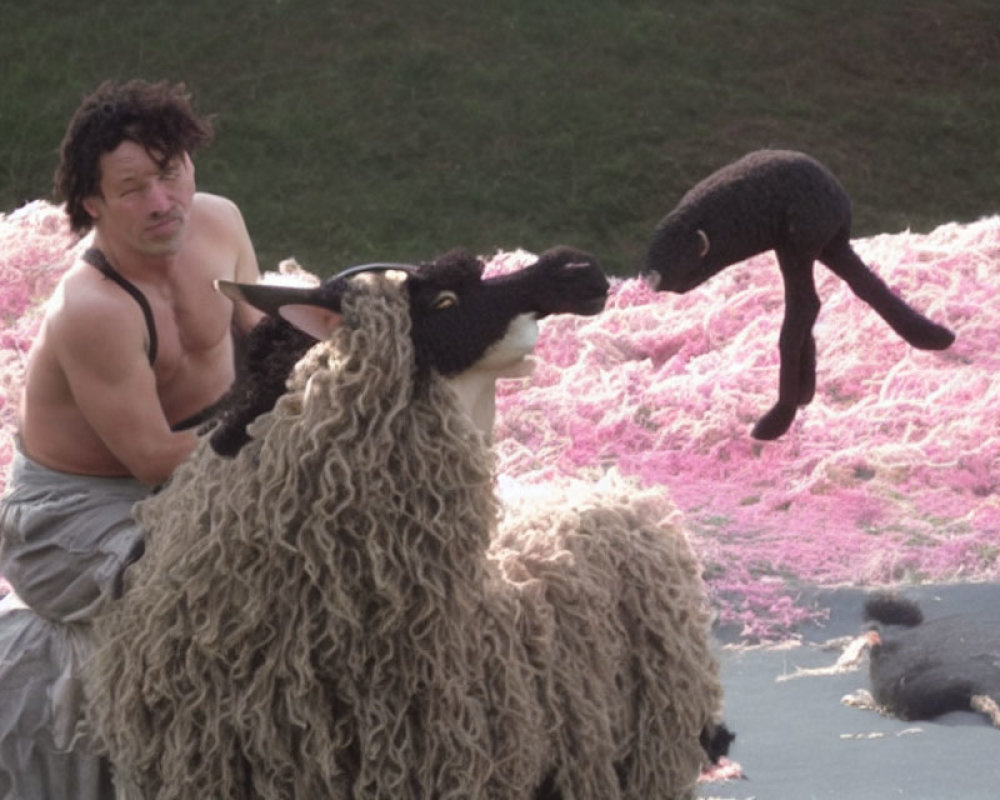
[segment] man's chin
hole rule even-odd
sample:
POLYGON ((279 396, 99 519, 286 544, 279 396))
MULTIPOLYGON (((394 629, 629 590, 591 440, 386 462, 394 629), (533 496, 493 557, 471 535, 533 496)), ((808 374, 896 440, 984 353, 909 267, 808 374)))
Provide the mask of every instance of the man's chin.
POLYGON ((174 255, 181 251, 184 230, 182 226, 175 232, 168 236, 146 236, 144 243, 144 250, 149 255, 156 255, 165 256, 174 255))
POLYGON ((168 257, 176 255, 180 252, 180 247, 162 243, 148 245, 144 249, 145 255, 149 257, 168 257))

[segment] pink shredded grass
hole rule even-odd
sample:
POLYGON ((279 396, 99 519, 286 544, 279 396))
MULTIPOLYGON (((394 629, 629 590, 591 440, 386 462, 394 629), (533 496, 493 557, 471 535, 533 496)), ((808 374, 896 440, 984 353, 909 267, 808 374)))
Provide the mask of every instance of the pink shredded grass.
MULTIPOLYGON (((750 438, 750 428, 777 398, 777 338, 783 311, 782 284, 773 255, 767 253, 732 267, 687 295, 655 294, 637 280, 615 280, 606 311, 593 318, 557 317, 544 321, 533 376, 501 385, 495 438, 501 474, 537 486, 568 477, 596 480, 612 468, 666 492, 679 507, 704 564, 721 623, 735 627, 748 641, 781 637, 824 611, 800 602, 800 590, 807 586, 895 584, 908 582, 995 580, 1000 572, 1000 322, 1000 216, 965 225, 947 224, 928 234, 883 235, 854 242, 861 256, 915 307, 956 332, 958 341, 947 352, 931 353, 911 349, 824 267, 816 266, 823 306, 817 326, 818 388, 814 402, 801 410, 791 430, 777 442, 761 443, 750 438)), ((10 435, 26 354, 40 319, 41 303, 80 247, 71 237, 59 208, 38 201, 0 218, 0 314, 4 324, 0 352, 0 488, 11 453, 10 435)), ((531 253, 499 252, 490 261, 490 272, 507 272, 532 261, 531 253)))
MULTIPOLYGON (((23 375, 28 351, 39 327, 43 305, 59 278, 72 262, 80 245, 71 235, 66 217, 61 209, 43 201, 34 201, 10 213, 0 215, 0 492, 6 484, 7 469, 13 452, 12 434, 15 429, 16 407, 23 380, 23 375)), ((0 575, 0 598, 9 592, 9 586, 0 575)))
POLYGON ((66 217, 61 208, 40 200, 28 204, 10 213, 0 215, 0 431, 0 491, 6 483, 6 472, 12 453, 12 441, 17 403, 23 380, 23 374, 28 351, 39 327, 44 303, 61 275, 70 266, 82 245, 71 235, 66 217))

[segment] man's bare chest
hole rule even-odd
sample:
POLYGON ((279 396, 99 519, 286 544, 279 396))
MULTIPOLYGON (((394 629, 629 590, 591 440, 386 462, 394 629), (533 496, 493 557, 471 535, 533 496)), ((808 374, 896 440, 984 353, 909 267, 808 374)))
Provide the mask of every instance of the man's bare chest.
POLYGON ((230 330, 232 313, 231 304, 214 290, 210 282, 206 281, 201 287, 196 286, 185 292, 159 293, 150 302, 159 341, 158 358, 159 366, 168 367, 184 360, 199 361, 227 343, 230 330))

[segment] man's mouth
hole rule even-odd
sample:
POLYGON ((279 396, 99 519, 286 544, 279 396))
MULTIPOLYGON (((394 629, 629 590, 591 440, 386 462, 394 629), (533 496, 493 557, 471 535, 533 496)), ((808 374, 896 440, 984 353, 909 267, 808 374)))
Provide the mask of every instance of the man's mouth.
POLYGON ((183 223, 183 219, 178 215, 172 215, 155 221, 147 227, 147 231, 154 234, 174 233, 183 223))

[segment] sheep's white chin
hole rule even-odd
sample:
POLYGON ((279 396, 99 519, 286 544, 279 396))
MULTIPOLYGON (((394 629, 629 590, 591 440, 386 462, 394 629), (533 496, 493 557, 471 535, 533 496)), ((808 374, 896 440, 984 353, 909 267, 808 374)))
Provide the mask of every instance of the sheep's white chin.
POLYGON ((538 339, 538 324, 534 314, 521 314, 512 321, 504 338, 493 345, 475 365, 463 373, 449 378, 448 382, 457 395, 460 405, 479 428, 488 438, 492 437, 495 414, 495 386, 498 378, 518 378, 528 376, 534 371, 536 361, 530 356, 538 339))
POLYGON ((539 328, 535 314, 522 314, 512 319, 504 336, 489 348, 471 369, 483 372, 490 371, 496 376, 508 376, 506 371, 532 353, 538 340, 539 328))

